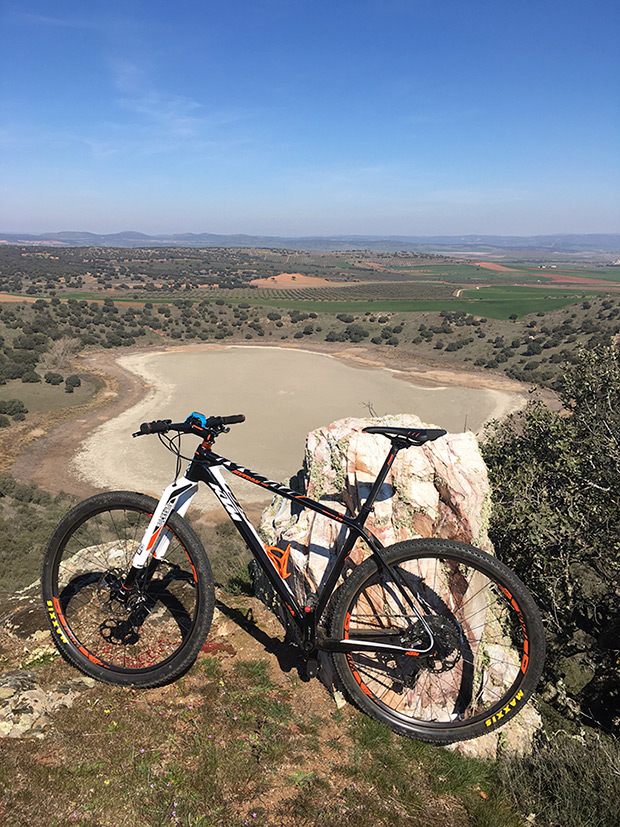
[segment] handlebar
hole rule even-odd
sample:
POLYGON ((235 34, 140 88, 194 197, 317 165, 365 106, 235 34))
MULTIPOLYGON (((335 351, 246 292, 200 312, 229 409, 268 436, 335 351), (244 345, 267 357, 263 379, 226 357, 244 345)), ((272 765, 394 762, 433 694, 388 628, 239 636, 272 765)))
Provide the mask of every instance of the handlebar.
POLYGON ((245 421, 245 416, 240 414, 225 416, 215 416, 207 417, 200 413, 194 411, 182 423, 174 423, 168 419, 142 423, 139 430, 131 435, 135 437, 151 434, 162 434, 172 430, 181 433, 193 433, 203 438, 212 437, 226 431, 226 425, 240 423, 245 421))

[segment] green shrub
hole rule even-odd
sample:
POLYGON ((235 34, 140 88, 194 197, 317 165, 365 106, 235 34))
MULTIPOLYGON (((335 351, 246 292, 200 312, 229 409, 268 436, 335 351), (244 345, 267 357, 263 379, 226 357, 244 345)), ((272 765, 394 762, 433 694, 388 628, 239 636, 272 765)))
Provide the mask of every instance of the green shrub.
MULTIPOLYGON (((70 375, 65 381, 65 392, 69 393, 73 393, 74 389, 81 386, 81 382, 80 378, 76 375, 70 375)), ((108 338, 110 342, 113 335, 116 337, 116 334, 109 334, 108 338)))
POLYGON ((483 445, 483 454, 489 469, 495 504, 489 532, 500 557, 526 582, 546 617, 550 645, 548 694, 565 714, 574 715, 576 710, 611 730, 620 732, 620 661, 617 654, 620 635, 620 607, 618 603, 618 583, 620 576, 620 511, 617 500, 620 489, 620 360, 618 348, 612 346, 580 351, 577 364, 566 373, 558 392, 566 411, 554 412, 540 402, 530 403, 523 413, 495 426, 483 445))
POLYGON ((0 400, 0 414, 5 414, 13 417, 17 414, 27 414, 28 410, 22 401, 17 399, 0 400))
POLYGON ((362 325, 356 324, 349 324, 345 330, 345 335, 351 342, 356 343, 361 342, 365 338, 369 337, 369 333, 362 325))
POLYGON ((41 382, 41 378, 35 371, 31 369, 24 372, 21 377, 21 381, 24 383, 32 383, 32 384, 41 382))

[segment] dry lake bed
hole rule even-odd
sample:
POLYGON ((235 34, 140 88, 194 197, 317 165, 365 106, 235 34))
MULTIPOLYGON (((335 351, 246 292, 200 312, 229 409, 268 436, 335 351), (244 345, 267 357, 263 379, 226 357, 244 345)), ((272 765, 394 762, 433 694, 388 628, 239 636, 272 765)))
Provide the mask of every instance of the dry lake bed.
MULTIPOLYGON (((155 437, 131 439, 141 422, 157 419, 182 420, 194 410, 210 415, 246 414, 246 423, 232 426, 230 433, 218 438, 215 451, 277 481, 285 480, 301 467, 307 432, 345 417, 368 417, 370 404, 378 416, 402 413, 416 414, 426 424, 442 427, 450 431, 479 430, 484 423, 522 405, 522 394, 462 386, 422 387, 403 380, 401 373, 382 368, 356 366, 328 355, 296 349, 241 345, 214 349, 140 353, 119 357, 118 364, 141 377, 149 386, 142 401, 97 428, 82 444, 71 464, 73 473, 99 488, 141 490, 158 496, 174 475, 174 459, 155 437)), ((231 477, 232 484, 241 501, 268 502, 269 493, 231 477)), ((198 442, 189 435, 183 439, 183 452, 190 457, 198 442)), ((212 499, 202 499, 202 507, 211 507, 212 499)))

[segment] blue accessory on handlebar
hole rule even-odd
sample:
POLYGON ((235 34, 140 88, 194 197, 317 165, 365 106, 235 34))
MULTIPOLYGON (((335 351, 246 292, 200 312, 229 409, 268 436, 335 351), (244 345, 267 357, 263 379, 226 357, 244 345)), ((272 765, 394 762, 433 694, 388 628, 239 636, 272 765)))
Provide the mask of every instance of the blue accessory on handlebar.
POLYGON ((187 423, 200 425, 200 427, 207 428, 207 419, 205 415, 198 412, 193 412, 186 418, 185 422, 187 423))

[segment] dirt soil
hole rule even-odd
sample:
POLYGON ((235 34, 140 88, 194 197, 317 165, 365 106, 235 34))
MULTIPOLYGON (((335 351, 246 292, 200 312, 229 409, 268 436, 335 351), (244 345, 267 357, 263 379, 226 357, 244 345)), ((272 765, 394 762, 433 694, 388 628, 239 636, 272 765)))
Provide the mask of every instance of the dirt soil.
POLYGON ((81 357, 79 369, 99 377, 105 383, 90 406, 58 412, 59 417, 50 416, 47 423, 42 423, 40 427, 33 429, 31 422, 20 425, 20 434, 12 427, 11 443, 7 445, 0 444, 0 464, 6 468, 14 460, 10 471, 19 482, 35 483, 45 490, 55 494, 62 490, 80 497, 89 496, 99 491, 83 480, 74 478, 69 471, 69 462, 83 439, 101 423, 114 417, 135 404, 143 397, 146 387, 139 377, 123 369, 108 352, 98 352, 81 357))
POLYGON ((12 302, 29 303, 33 303, 37 300, 36 298, 20 296, 7 293, 0 293, 0 302, 12 302))
POLYGON ((346 286, 350 284, 349 282, 337 282, 318 277, 313 277, 297 273, 284 273, 267 278, 252 280, 250 283, 259 287, 276 288, 281 289, 299 287, 321 287, 325 286, 332 287, 346 286))
POLYGON ((475 266, 494 271, 511 272, 519 272, 512 269, 496 263, 492 262, 475 262, 475 266))

